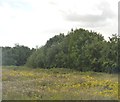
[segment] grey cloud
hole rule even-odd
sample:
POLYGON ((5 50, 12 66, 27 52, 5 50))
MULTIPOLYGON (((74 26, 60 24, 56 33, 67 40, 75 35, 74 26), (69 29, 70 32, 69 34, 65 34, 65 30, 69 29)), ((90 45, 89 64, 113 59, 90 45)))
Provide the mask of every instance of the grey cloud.
POLYGON ((57 3, 53 1, 49 1, 49 4, 52 5, 57 5, 57 3))
POLYGON ((93 15, 91 14, 81 15, 74 12, 75 13, 66 13, 64 12, 65 19, 69 21, 78 22, 84 22, 85 24, 85 22, 89 23, 93 23, 91 22, 95 23, 93 22, 97 23, 106 21, 107 19, 111 19, 115 17, 115 15, 113 11, 111 10, 110 5, 106 2, 102 2, 104 3, 99 4, 97 7, 98 10, 102 11, 101 15, 93 15))
POLYGON ((73 21, 78 21, 82 22, 80 21, 85 22, 98 22, 102 20, 102 21, 106 19, 107 18, 101 15, 100 16, 98 15, 90 15, 92 14, 84 15, 73 14, 69 14, 66 16, 66 20, 73 21))

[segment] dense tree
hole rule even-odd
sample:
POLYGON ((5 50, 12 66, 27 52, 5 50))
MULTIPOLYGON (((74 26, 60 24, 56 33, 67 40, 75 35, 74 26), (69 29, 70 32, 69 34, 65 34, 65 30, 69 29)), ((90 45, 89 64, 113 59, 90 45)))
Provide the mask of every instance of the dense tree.
POLYGON ((118 39, 117 35, 113 35, 110 39, 109 37, 109 41, 106 41, 102 35, 92 31, 90 31, 83 29, 78 29, 74 30, 72 29, 66 36, 63 34, 57 35, 52 38, 49 39, 45 45, 31 55, 28 60, 27 63, 28 66, 33 67, 52 68, 50 67, 63 68, 61 67, 68 68, 73 68, 82 71, 92 71, 107 72, 111 73, 112 72, 117 72, 119 66, 117 60, 119 46, 118 48, 118 39))
POLYGON ((12 57, 14 56, 13 49, 10 48, 12 47, 2 47, 2 65, 15 65, 15 59, 12 57))
POLYGON ((2 47, 2 65, 18 65, 16 66, 24 65, 26 63, 27 59, 32 53, 34 50, 33 48, 31 51, 31 49, 25 46, 23 46, 16 44, 15 47, 11 48, 13 47, 2 47))
POLYGON ((79 28, 81 29, 74 29, 76 30, 71 29, 71 31, 66 35, 62 34, 56 35, 52 38, 49 39, 44 46, 41 47, 36 49, 31 49, 25 46, 24 46, 17 44, 13 47, 2 47, 2 64, 5 65, 18 65, 16 66, 25 65, 26 63, 27 66, 35 68, 39 67, 42 68, 53 68, 51 67, 60 68, 71 68, 82 71, 89 71, 106 72, 111 73, 116 72, 120 72, 120 59, 119 61, 120 55, 120 37, 115 34, 110 37, 109 36, 109 41, 106 41, 102 35, 92 31, 90 31, 83 29, 79 28))

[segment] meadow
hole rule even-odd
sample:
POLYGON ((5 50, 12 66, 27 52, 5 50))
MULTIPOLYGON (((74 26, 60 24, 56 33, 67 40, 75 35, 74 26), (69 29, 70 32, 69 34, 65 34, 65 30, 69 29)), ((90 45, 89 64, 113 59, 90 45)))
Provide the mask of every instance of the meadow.
POLYGON ((34 69, 25 67, 7 66, 9 67, 4 67, 2 68, 3 72, 2 78, 3 88, 3 100, 118 100, 118 75, 116 74, 99 73, 95 72, 82 72, 70 69, 60 68, 42 69, 38 68, 34 69))

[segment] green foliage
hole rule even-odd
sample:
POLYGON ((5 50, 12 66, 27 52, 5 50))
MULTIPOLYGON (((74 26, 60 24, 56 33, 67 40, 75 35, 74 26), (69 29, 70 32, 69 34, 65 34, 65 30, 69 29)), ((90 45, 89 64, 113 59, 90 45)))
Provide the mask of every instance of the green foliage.
POLYGON ((117 35, 113 35, 110 39, 109 41, 106 41, 102 35, 95 32, 82 29, 78 29, 74 30, 71 30, 66 36, 63 34, 57 35, 52 38, 49 38, 51 39, 47 41, 46 45, 42 47, 31 55, 27 62, 27 65, 31 67, 36 67, 49 68, 53 67, 58 68, 71 68, 76 69, 82 71, 88 71, 105 72, 109 72, 109 73, 113 72, 117 72, 118 70, 117 55, 118 57, 118 39, 117 35))
POLYGON ((28 59, 28 63, 26 65, 31 67, 35 67, 33 68, 40 67, 38 66, 44 67, 44 57, 43 59, 44 55, 44 52, 42 47, 41 49, 37 49, 28 59), (39 53, 39 54, 38 55, 38 53, 39 53), (36 56, 36 57, 35 58, 35 56, 36 56))
POLYGON ((24 46, 16 45, 14 45, 16 46, 12 48, 10 47, 2 47, 2 65, 18 65, 16 66, 24 65, 26 63, 27 59, 31 54, 34 50, 33 48, 32 50, 29 48, 24 46))

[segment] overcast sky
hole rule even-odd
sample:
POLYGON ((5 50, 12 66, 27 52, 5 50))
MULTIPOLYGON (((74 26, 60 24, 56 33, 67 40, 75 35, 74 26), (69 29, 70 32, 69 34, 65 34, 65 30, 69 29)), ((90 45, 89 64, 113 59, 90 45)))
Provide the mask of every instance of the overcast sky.
POLYGON ((0 46, 14 46, 15 43, 20 43, 18 44, 36 48, 36 45, 41 46, 45 44, 47 40, 55 35, 59 35, 57 34, 62 33, 68 34, 66 33, 71 30, 71 28, 75 29, 76 28, 83 28, 88 30, 92 30, 102 34, 106 38, 109 36, 118 32, 118 0, 0 0, 0 46))

